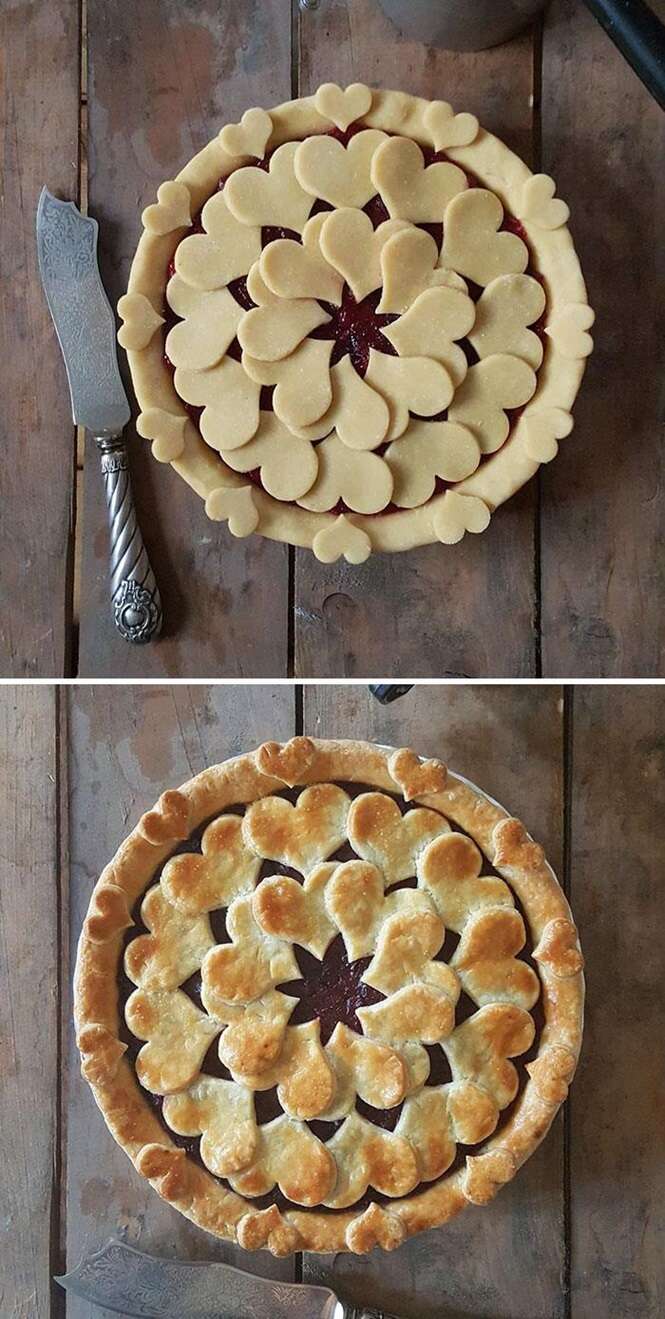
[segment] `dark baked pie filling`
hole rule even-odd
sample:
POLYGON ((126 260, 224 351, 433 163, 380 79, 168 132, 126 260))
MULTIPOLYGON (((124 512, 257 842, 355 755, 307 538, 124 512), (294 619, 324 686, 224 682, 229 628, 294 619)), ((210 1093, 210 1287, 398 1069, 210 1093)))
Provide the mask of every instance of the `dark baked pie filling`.
MULTIPOLYGON (((339 1021, 362 1034, 356 1010, 380 1001, 386 996, 361 980, 371 960, 370 956, 349 962, 342 937, 338 935, 328 948, 322 961, 294 943, 294 950, 302 978, 279 984, 276 988, 299 1000, 288 1022, 291 1026, 318 1018, 320 1025, 321 1041, 324 1045, 339 1021)), ((135 1072, 135 1059, 145 1042, 133 1035, 124 1018, 127 1000, 137 987, 124 972, 124 950, 135 937, 149 932, 139 914, 147 891, 158 881, 168 858, 163 862, 137 900, 132 913, 133 926, 126 932, 118 975, 119 1038, 127 1045, 127 1058, 134 1071, 136 1084, 157 1112, 171 1142, 181 1148, 223 1186, 232 1189, 226 1179, 214 1175, 200 1157, 200 1136, 181 1136, 170 1128, 163 1117, 163 1097, 142 1087, 135 1072)), ((544 1019, 541 997, 529 1011, 537 1030, 530 1050, 512 1061, 518 1073, 519 1088, 515 1098, 500 1114, 495 1131, 500 1130, 510 1119, 527 1079, 525 1064, 537 1056, 544 1019)), ((373 1125, 393 1131, 398 1121, 403 1103, 390 1108, 374 1108, 356 1097, 356 1110, 373 1125)), ((425 1086, 439 1086, 452 1080, 452 1074, 443 1048, 439 1044, 425 1046, 431 1062, 425 1086)), ((261 1126, 283 1113, 275 1088, 253 1093, 256 1121, 261 1126)), ((200 1074, 233 1080, 218 1055, 219 1035, 210 1044, 200 1069, 200 1074)), ((299 1209, 303 1206, 293 1203, 276 1186, 268 1194, 251 1198, 258 1210, 275 1204, 281 1209, 299 1209)), ((457 1145, 455 1160, 440 1177, 414 1187, 431 1186, 463 1165, 467 1154, 479 1154, 483 1142, 473 1146, 457 1145)), ((218 944, 230 942, 226 926, 226 907, 208 913, 213 936, 218 944)), ((289 875, 302 884, 303 874, 279 862, 263 860, 257 882, 273 874, 289 875)), ((169 855, 201 852, 201 837, 212 820, 206 820, 169 855)), ((305 1123, 319 1140, 327 1142, 346 1119, 328 1122, 315 1119, 305 1123)), ((515 956, 529 964, 538 977, 528 925, 518 899, 511 888, 516 910, 522 915, 527 933, 526 946, 515 956)), ((202 1012, 201 975, 197 973, 179 986, 202 1012)), ((463 990, 455 1010, 456 1027, 478 1010, 475 1004, 463 990)), ((435 959, 448 962, 459 941, 459 936, 449 929, 435 959)), ((350 1207, 361 1209, 373 1202, 388 1203, 392 1198, 371 1188, 350 1207)), ((341 781, 339 785, 351 798, 377 790, 369 785, 341 781)), ((348 861, 357 857, 348 841, 328 860, 348 861)), ((382 790, 382 795, 391 796, 403 814, 419 805, 382 790)), ((294 803, 303 789, 297 788, 271 794, 294 803)), ((385 890, 417 886, 415 876, 385 890)), ((224 807, 224 814, 244 814, 244 805, 224 807)), ((488 860, 483 857, 483 874, 498 875, 488 860)), ((317 1205, 317 1212, 335 1214, 347 1211, 317 1205)), ((465 832, 448 821, 453 831, 465 832)))

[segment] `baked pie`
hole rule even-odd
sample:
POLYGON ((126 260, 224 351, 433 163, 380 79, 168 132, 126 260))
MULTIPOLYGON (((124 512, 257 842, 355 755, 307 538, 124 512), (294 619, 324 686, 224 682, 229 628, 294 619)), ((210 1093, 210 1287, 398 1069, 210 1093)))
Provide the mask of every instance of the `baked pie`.
POLYGON ((580 1050, 584 990, 582 957, 567 901, 539 845, 499 805, 438 761, 357 741, 327 741, 298 737, 283 745, 272 743, 202 772, 178 790, 167 790, 131 833, 95 885, 80 942, 75 981, 75 1016, 84 1075, 115 1139, 160 1194, 201 1227, 250 1249, 369 1252, 375 1245, 391 1250, 415 1232, 444 1223, 470 1203, 486 1205, 541 1141, 567 1093, 580 1050))
POLYGON ((451 544, 488 526, 492 511, 557 454, 558 441, 572 431, 571 409, 592 344, 588 331, 594 320, 567 222, 569 212, 548 175, 535 174, 470 114, 399 92, 324 84, 315 94, 271 109, 250 109, 161 187, 143 214, 143 233, 118 310, 141 414, 136 424, 158 460, 170 463, 203 499, 210 518, 225 521, 236 537, 254 533, 312 548, 319 560, 361 563, 374 550, 394 551, 436 541, 451 544))

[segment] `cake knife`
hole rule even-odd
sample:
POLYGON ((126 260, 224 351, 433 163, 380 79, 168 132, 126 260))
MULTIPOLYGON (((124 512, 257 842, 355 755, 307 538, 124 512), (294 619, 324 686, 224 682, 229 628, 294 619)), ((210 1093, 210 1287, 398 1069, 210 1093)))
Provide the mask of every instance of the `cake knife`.
POLYGON ((103 1248, 85 1258, 72 1272, 54 1279, 65 1289, 102 1308, 140 1319, 398 1319, 384 1311, 369 1307, 349 1305, 339 1300, 330 1288, 278 1281, 254 1275, 221 1262, 185 1261, 151 1257, 117 1239, 110 1239, 103 1248))
POLYGON ((44 186, 37 207, 37 247, 41 280, 65 362, 74 422, 91 432, 100 451, 110 529, 110 587, 112 614, 117 629, 126 641, 145 644, 159 634, 162 622, 161 599, 137 521, 132 494, 124 430, 130 418, 130 409, 118 368, 115 333, 115 319, 100 277, 97 255, 98 224, 92 217, 84 217, 73 203, 56 199, 44 186))

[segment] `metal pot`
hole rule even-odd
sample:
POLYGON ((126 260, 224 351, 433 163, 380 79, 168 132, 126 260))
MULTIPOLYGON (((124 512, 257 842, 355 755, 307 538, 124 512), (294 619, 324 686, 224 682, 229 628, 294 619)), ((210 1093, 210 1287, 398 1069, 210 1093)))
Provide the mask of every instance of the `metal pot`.
POLYGON ((379 0, 381 7, 403 34, 429 45, 438 45, 451 50, 480 50, 505 42, 515 35, 546 6, 547 0, 379 0))

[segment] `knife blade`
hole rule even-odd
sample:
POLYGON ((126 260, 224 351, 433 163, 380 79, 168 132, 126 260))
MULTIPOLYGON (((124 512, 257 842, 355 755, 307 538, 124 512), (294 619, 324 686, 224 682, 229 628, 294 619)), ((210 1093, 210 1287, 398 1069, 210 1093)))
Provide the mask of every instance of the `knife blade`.
POLYGON ((73 202, 58 200, 44 186, 39 199, 36 222, 38 262, 43 287, 65 364, 74 422, 91 432, 100 451, 110 529, 111 604, 115 625, 126 640, 144 644, 158 634, 162 621, 161 599, 137 521, 131 487, 126 446, 123 433, 131 414, 118 366, 114 315, 102 283, 97 260, 98 224, 92 217, 83 217, 73 202))
POLYGON ((398 1319, 376 1309, 350 1306, 339 1300, 330 1288, 274 1280, 257 1276, 221 1262, 187 1261, 157 1258, 139 1251, 118 1239, 111 1239, 99 1250, 89 1255, 72 1272, 54 1278, 65 1289, 102 1308, 140 1319, 398 1319))

